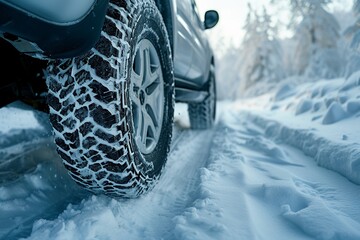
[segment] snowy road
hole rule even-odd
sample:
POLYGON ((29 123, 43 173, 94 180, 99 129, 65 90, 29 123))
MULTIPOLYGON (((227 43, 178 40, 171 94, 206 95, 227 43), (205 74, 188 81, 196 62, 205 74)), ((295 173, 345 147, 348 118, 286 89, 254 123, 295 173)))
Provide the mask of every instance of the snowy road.
POLYGON ((27 139, 20 143, 1 145, 0 180, 0 239, 17 239, 21 238, 36 239, 360 239, 360 208, 357 206, 360 194, 360 187, 338 173, 319 166, 314 159, 297 148, 275 138, 269 137, 268 129, 258 119, 256 113, 239 108, 233 103, 221 103, 216 126, 212 130, 202 131, 193 131, 189 129, 184 110, 181 106, 177 113, 172 149, 164 172, 159 182, 153 190, 139 199, 131 200, 116 200, 103 196, 95 196, 84 191, 75 185, 65 172, 55 151, 47 130, 27 130, 38 136, 35 141, 27 139))

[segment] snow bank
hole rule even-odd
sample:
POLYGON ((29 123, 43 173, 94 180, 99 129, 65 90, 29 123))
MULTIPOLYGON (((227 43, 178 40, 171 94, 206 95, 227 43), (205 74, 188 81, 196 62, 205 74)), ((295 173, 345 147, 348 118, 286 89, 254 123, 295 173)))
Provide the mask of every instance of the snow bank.
POLYGON ((249 111, 249 118, 260 127, 265 130, 267 137, 276 141, 288 144, 299 149, 315 160, 319 165, 339 173, 355 183, 360 185, 360 137, 358 133, 360 132, 360 125, 357 123, 360 116, 360 72, 356 72, 347 79, 343 78, 320 80, 316 82, 302 83, 300 79, 298 85, 293 79, 288 83, 285 82, 266 97, 260 111, 249 111), (260 114, 265 110, 266 114, 260 114))
POLYGON ((43 220, 45 219, 39 220, 33 225, 33 234, 28 239, 53 239, 55 240, 66 239, 117 239, 121 234, 117 220, 112 209, 115 209, 118 204, 115 200, 112 201, 107 198, 93 196, 88 200, 83 200, 81 204, 74 206, 70 204, 67 208, 58 218, 53 221, 43 220))
POLYGON ((320 165, 341 174, 355 183, 360 184, 360 144, 354 143, 350 144, 335 142, 319 136, 311 130, 305 129, 295 129, 287 127, 278 122, 255 115, 249 114, 249 118, 255 123, 266 131, 266 136, 280 142, 288 144, 299 149, 312 158, 320 165))
POLYGON ((42 128, 42 125, 39 124, 37 117, 42 115, 37 113, 31 107, 23 103, 18 101, 8 105, 0 109, 0 134, 5 134, 13 129, 35 129, 42 128))

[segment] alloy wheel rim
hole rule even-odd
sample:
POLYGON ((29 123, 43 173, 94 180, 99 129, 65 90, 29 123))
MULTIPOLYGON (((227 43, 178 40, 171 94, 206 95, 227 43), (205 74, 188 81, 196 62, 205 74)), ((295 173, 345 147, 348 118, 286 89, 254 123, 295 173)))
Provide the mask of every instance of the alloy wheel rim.
POLYGON ((148 39, 142 39, 137 45, 132 67, 131 78, 130 98, 132 102, 132 110, 135 141, 141 153, 146 154, 152 153, 156 147, 160 139, 164 112, 164 80, 160 60, 157 52, 153 44, 148 39))

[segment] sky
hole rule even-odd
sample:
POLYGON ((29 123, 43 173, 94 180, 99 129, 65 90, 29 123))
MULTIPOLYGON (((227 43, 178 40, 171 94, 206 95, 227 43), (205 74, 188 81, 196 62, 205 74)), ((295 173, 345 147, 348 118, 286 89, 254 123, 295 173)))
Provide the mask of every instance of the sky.
POLYGON ((204 13, 208 10, 216 10, 219 12, 220 18, 218 25, 210 31, 216 35, 220 35, 224 36, 229 39, 234 39, 234 41, 239 41, 243 35, 242 26, 246 18, 247 6, 246 1, 226 0, 197 0, 198 7, 200 12, 204 13))
MULTIPOLYGON (((225 38, 225 42, 231 42, 237 47, 241 42, 242 38, 245 34, 242 28, 245 22, 248 7, 247 6, 249 1, 254 9, 260 9, 265 5, 270 14, 275 11, 274 8, 271 7, 270 0, 259 0, 255 1, 239 0, 197 0, 199 11, 203 14, 208 10, 214 9, 218 11, 220 16, 220 20, 217 26, 213 29, 209 31, 210 38, 214 42, 218 41, 218 36, 222 36, 225 38)), ((329 7, 329 11, 333 12, 338 10, 342 10, 349 11, 351 8, 353 0, 334 0, 332 4, 329 7)), ((275 21, 279 21, 286 22, 289 16, 285 12, 281 14, 274 14, 275 21)), ((291 34, 285 30, 279 34, 284 38, 289 37, 291 34)))

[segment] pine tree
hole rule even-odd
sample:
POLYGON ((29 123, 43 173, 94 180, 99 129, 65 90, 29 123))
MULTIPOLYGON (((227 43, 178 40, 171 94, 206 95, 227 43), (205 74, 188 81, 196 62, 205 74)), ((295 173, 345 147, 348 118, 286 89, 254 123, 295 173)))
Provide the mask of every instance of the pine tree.
MULTIPOLYGON (((287 55, 286 62, 291 66, 288 71, 292 74, 301 75, 314 78, 334 78, 342 75, 344 68, 344 58, 338 46, 340 38, 340 25, 334 16, 326 10, 327 5, 333 0, 289 0, 291 12, 291 18, 289 22, 289 26, 295 33, 293 38, 295 45, 293 53, 287 55)), ((284 1, 275 0, 271 2, 279 5, 284 1)))
POLYGON ((348 57, 348 62, 346 68, 345 75, 346 77, 350 76, 353 72, 358 71, 360 68, 360 0, 354 0, 354 3, 352 9, 353 9, 353 13, 356 19, 354 24, 350 26, 345 30, 344 34, 347 39, 349 43, 349 47, 352 51, 349 52, 348 57))
POLYGON ((252 9, 251 5, 249 4, 249 10, 244 28, 246 32, 241 48, 242 65, 241 70, 241 76, 240 93, 243 94, 245 90, 257 83, 262 82, 272 82, 281 80, 284 76, 283 66, 282 51, 281 46, 276 38, 276 29, 272 24, 271 18, 264 7, 262 14, 260 15, 252 9))
POLYGON ((340 35, 340 26, 335 17, 327 11, 325 9, 326 4, 328 4, 331 0, 290 0, 294 16, 298 16, 301 20, 295 31, 295 40, 297 44, 294 54, 294 72, 300 75, 304 74, 310 77, 317 77, 332 78, 340 76, 342 72, 343 61, 340 56, 337 45, 340 35))
POLYGON ((356 22, 353 25, 346 29, 345 34, 345 36, 349 37, 351 39, 351 43, 350 47, 358 51, 360 50, 360 0, 354 0, 353 11, 354 14, 356 18, 356 22))

